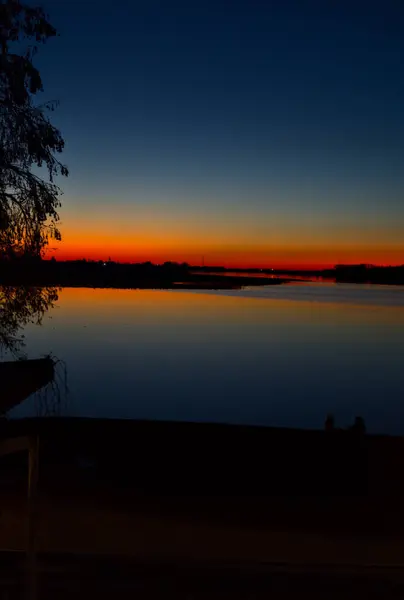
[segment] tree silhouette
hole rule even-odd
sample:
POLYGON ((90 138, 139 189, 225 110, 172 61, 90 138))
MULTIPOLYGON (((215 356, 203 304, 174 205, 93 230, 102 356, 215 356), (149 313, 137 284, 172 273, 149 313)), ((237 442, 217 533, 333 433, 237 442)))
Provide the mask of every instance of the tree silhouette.
POLYGON ((35 104, 36 95, 43 90, 41 75, 32 63, 39 46, 57 33, 42 9, 29 7, 18 0, 2 0, 0 7, 0 207, 0 257, 11 258, 30 256, 41 256, 50 238, 60 239, 60 233, 57 227, 61 190, 54 182, 54 177, 59 174, 68 176, 68 169, 56 159, 56 154, 63 152, 64 141, 59 131, 50 122, 47 114, 55 109, 55 101, 40 105, 35 104), (40 167, 45 170, 45 179, 39 177, 40 167))

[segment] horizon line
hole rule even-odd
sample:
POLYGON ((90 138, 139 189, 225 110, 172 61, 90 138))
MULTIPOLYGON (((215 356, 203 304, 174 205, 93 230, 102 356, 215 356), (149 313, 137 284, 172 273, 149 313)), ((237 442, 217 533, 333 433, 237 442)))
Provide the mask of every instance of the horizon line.
POLYGON ((154 266, 161 266, 166 264, 181 265, 186 265, 192 268, 201 268, 205 269, 214 268, 218 268, 225 269, 229 271, 234 270, 274 270, 279 271, 284 270, 317 271, 334 270, 338 267, 355 267, 364 266, 368 268, 404 268, 404 264, 384 264, 362 263, 311 264, 293 263, 280 265, 275 263, 271 265, 252 265, 246 266, 241 265, 209 264, 193 264, 187 261, 166 260, 162 262, 154 262, 150 260, 142 260, 138 261, 132 260, 115 260, 108 257, 108 259, 98 258, 100 259, 82 257, 78 258, 61 258, 58 260, 55 255, 43 257, 43 260, 48 261, 54 260, 57 262, 75 262, 110 263, 126 265, 141 265, 150 264, 154 266))

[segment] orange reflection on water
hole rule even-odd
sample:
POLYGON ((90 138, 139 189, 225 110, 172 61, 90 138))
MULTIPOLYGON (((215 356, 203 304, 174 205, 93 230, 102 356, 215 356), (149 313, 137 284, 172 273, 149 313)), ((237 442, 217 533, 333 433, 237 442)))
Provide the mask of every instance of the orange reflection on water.
POLYGON ((342 302, 296 300, 270 297, 266 298, 248 297, 241 295, 226 295, 226 292, 210 293, 191 291, 99 289, 85 288, 64 288, 60 294, 59 304, 63 310, 65 316, 70 315, 71 320, 82 315, 95 320, 113 322, 121 324, 134 319, 152 323, 203 322, 207 320, 222 323, 250 323, 254 325, 271 322, 288 326, 297 326, 301 324, 342 323, 365 324, 377 322, 378 326, 395 326, 404 324, 404 307, 357 304, 342 302))

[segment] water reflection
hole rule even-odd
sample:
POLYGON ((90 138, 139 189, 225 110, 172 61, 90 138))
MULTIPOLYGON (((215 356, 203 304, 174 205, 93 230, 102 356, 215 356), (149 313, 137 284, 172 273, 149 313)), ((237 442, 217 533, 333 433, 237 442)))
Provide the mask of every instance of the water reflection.
POLYGON ((35 360, 28 360, 25 348, 25 337, 23 331, 26 326, 30 324, 41 325, 44 315, 49 309, 53 308, 58 300, 58 291, 56 287, 46 287, 42 288, 21 286, 17 287, 3 285, 0 289, 0 352, 2 360, 0 364, 1 390, 0 414, 5 414, 12 408, 25 401, 28 397, 33 396, 36 409, 35 413, 40 416, 58 413, 64 396, 66 376, 60 376, 60 368, 65 366, 53 356, 47 355, 35 360))
MULTIPOLYGON (((352 286, 317 286, 310 284, 306 289, 301 286, 280 288, 277 297, 272 290, 259 292, 268 297, 256 297, 257 291, 202 293, 179 291, 63 289, 51 320, 44 319, 43 327, 26 327, 26 340, 31 356, 40 356, 49 350, 66 361, 69 369, 69 414, 80 417, 133 418, 226 422, 282 426, 323 428, 327 413, 333 412, 337 427, 348 427, 357 415, 362 415, 370 432, 403 433, 404 407, 401 401, 404 378, 402 364, 404 349, 404 311, 400 295, 393 289, 364 289, 352 286)), ((12 413, 14 417, 26 417, 28 404, 24 404, 12 413)))

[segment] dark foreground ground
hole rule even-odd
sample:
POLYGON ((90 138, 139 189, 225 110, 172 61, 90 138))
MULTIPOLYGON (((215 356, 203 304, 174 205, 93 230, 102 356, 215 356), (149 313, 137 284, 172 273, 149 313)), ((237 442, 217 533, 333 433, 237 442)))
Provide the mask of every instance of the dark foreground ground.
MULTIPOLYGON (((178 597, 293 598, 307 593, 313 598, 404 598, 404 439, 385 436, 363 436, 349 432, 327 432, 176 423, 66 419, 2 422, 1 437, 40 436, 38 495, 35 504, 35 546, 39 554, 37 570, 42 597, 160 597, 171 595, 178 597)), ((27 457, 23 452, 0 459, 0 548, 7 552, 0 561, 1 586, 16 589, 24 580, 27 539, 27 457)))
MULTIPOLYGON (((308 597, 314 600, 335 599, 402 599, 404 595, 404 574, 400 568, 360 568, 307 565, 232 563, 196 563, 184 561, 180 564, 173 562, 144 562, 110 556, 97 557, 80 555, 59 554, 38 556, 35 586, 38 598, 47 599, 95 598, 108 599, 156 598, 217 599, 223 598, 242 599, 269 598, 282 600, 308 597)), ((5 553, 0 558, 0 598, 17 599, 25 597, 27 585, 26 562, 24 555, 5 553)))

